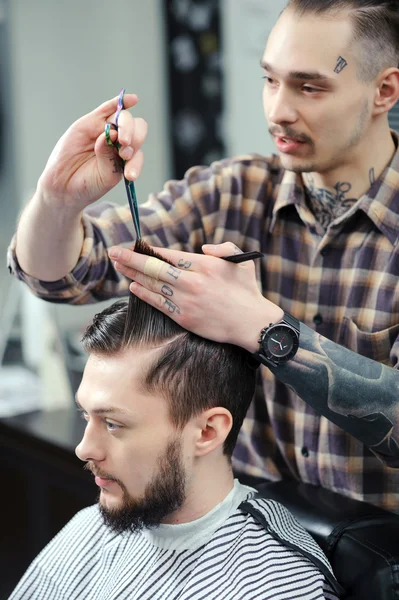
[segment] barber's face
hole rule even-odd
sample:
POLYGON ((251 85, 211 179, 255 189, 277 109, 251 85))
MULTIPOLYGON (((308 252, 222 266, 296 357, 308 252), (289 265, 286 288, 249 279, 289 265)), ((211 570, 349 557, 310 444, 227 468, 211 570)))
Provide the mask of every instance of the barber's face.
POLYGON ((343 12, 339 18, 329 18, 310 15, 299 17, 288 10, 279 19, 269 38, 263 58, 266 79, 263 94, 264 108, 270 131, 280 152, 282 164, 286 169, 301 172, 311 171, 324 172, 337 168, 344 164, 355 164, 360 153, 365 146, 364 139, 371 124, 371 109, 374 91, 373 84, 359 81, 356 68, 355 45, 350 45, 353 36, 350 18, 343 12), (317 73, 319 77, 313 78, 307 75, 317 73))
POLYGON ((86 467, 93 472, 100 490, 99 503, 105 522, 116 531, 134 530, 143 526, 154 526, 165 520, 184 503, 189 469, 192 458, 190 454, 190 425, 178 432, 170 421, 167 401, 159 395, 151 395, 145 392, 142 386, 143 376, 147 367, 154 359, 154 350, 134 350, 108 357, 89 356, 77 397, 87 423, 84 436, 76 451, 77 456, 87 463, 86 467))

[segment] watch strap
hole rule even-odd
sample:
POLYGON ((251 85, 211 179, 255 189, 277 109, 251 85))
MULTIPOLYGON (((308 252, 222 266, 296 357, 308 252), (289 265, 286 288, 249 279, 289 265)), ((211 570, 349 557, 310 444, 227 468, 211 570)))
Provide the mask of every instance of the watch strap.
POLYGON ((278 323, 275 325, 285 323, 295 329, 299 335, 300 329, 300 324, 299 320, 294 317, 289 313, 288 312, 284 312, 283 319, 278 323))
POLYGON ((271 324, 262 329, 260 333, 259 344, 259 351, 252 354, 253 358, 261 363, 265 364, 267 366, 273 366, 277 367, 280 363, 277 359, 275 360, 266 357, 263 353, 262 341, 267 331, 272 328, 279 325, 287 325, 293 329, 296 333, 299 338, 300 331, 300 321, 287 312, 284 312, 283 318, 276 323, 271 324))

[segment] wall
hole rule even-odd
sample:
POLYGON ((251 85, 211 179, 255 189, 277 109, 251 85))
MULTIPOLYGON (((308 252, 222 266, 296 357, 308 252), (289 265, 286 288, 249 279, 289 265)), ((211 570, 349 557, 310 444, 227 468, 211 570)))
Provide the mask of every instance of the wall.
POLYGON ((225 73, 226 143, 229 155, 238 155, 243 153, 254 152, 266 154, 276 151, 268 131, 262 105, 263 73, 259 63, 263 54, 268 36, 279 14, 286 4, 286 0, 222 0, 222 15, 225 61, 225 73))
MULTIPOLYGON (((55 143, 72 122, 104 101, 118 94, 122 87, 138 94, 140 103, 133 111, 135 115, 144 117, 149 123, 149 133, 144 147, 145 165, 136 187, 139 201, 145 199, 150 191, 158 191, 170 175, 165 58, 162 0, 115 0, 111 3, 95 0, 72 0, 56 2, 52 0, 3 0, 8 9, 8 61, 10 65, 10 88, 7 92, 7 135, 12 136, 14 160, 17 172, 17 181, 14 202, 21 208, 34 191, 37 180, 55 143)), ((23 289, 23 324, 25 348, 32 347, 31 358, 37 357, 41 351, 37 344, 44 314, 49 310, 48 305, 36 300, 27 290, 23 289)), ((77 327, 86 322, 102 305, 81 308, 60 306, 54 308, 57 318, 63 328, 77 327)), ((112 202, 126 203, 125 188, 122 183, 106 197, 112 202)))

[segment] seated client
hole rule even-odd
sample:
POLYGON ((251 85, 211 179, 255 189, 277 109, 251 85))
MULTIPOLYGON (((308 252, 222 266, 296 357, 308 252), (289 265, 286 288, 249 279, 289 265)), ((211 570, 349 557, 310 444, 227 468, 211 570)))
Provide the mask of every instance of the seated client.
POLYGON ((99 490, 98 504, 82 510, 63 528, 35 559, 12 594, 10 600, 151 599, 283 600, 337 598, 339 589, 326 558, 315 542, 283 506, 275 502, 257 497, 256 490, 240 484, 233 476, 231 458, 237 435, 254 392, 256 372, 246 351, 238 347, 205 340, 185 330, 159 311, 131 295, 129 302, 119 301, 96 316, 84 335, 83 344, 89 356, 77 397, 79 408, 88 425, 76 453, 95 477, 99 490))

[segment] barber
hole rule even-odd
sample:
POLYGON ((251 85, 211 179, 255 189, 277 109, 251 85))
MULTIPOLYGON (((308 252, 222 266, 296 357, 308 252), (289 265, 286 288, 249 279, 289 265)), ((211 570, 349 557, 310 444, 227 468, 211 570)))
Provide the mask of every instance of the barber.
MULTIPOLYGON (((378 2, 368 16, 376 27, 359 28, 360 11, 353 10, 353 1, 334 13, 320 0, 317 11, 291 0, 271 33, 262 62, 265 80, 263 98, 265 113, 281 157, 242 156, 189 170, 182 182, 167 182, 164 190, 139 208, 143 238, 176 267, 163 263, 156 271, 148 269, 148 258, 120 246, 134 240, 129 208, 103 203, 92 205, 119 182, 123 171, 128 180, 136 180, 143 166, 142 148, 148 124, 124 110, 120 116, 118 131, 111 130, 111 140, 120 144, 119 152, 107 144, 103 128, 114 121, 118 98, 111 99, 74 123, 57 143, 38 182, 36 193, 24 210, 9 251, 10 270, 44 300, 80 304, 132 293, 173 317, 180 325, 208 339, 243 346, 261 363, 262 385, 241 431, 234 458, 236 472, 276 480, 287 476, 317 485, 399 512, 399 243, 399 174, 398 135, 389 129, 387 114, 399 98, 398 46, 392 41, 397 38, 399 19, 386 3, 378 2), (240 251, 257 250, 265 253, 261 263, 230 264, 219 258, 240 251)), ((137 96, 126 94, 126 109, 136 106, 137 96)))

